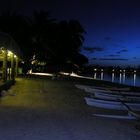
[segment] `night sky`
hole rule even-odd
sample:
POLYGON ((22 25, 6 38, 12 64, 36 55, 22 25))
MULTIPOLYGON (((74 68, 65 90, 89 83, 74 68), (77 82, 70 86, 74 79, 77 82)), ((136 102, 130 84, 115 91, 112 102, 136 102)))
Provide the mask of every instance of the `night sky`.
POLYGON ((126 66, 130 65, 132 66, 136 66, 140 65, 140 54, 139 56, 140 48, 140 0, 5 0, 2 2, 0 2, 0 9, 3 10, 9 9, 13 10, 13 9, 20 13, 24 13, 26 15, 31 15, 33 9, 41 10, 42 9, 47 11, 49 10, 52 18, 57 18, 55 19, 60 20, 67 19, 65 20, 73 19, 78 19, 86 31, 84 44, 83 45, 83 49, 80 51, 89 58, 89 63, 92 64, 122 66, 126 66))

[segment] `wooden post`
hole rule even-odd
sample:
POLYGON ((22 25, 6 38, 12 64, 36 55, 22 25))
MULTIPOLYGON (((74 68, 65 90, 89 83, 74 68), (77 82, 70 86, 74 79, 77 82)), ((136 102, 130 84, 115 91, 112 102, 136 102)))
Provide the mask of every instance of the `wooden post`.
POLYGON ((3 81, 6 82, 7 80, 7 49, 5 48, 2 50, 4 51, 3 54, 3 81))
POLYGON ((15 72, 15 76, 19 75, 18 74, 18 57, 16 55, 16 65, 15 72))
POLYGON ((14 53, 12 53, 10 57, 11 61, 11 79, 14 80, 15 78, 15 73, 14 60, 14 53))

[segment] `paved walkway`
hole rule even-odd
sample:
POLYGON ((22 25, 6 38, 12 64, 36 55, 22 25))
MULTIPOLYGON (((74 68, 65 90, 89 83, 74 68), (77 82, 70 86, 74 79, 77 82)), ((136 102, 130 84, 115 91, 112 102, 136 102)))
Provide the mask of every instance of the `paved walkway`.
POLYGON ((125 140, 140 140, 140 131, 134 128, 138 121, 117 120, 113 119, 101 118, 93 117, 91 114, 96 110, 86 105, 83 99, 85 93, 79 90, 74 87, 75 82, 51 80, 51 78, 35 78, 27 77, 25 78, 18 78, 16 84, 9 89, 5 96, 0 99, 0 139, 3 140, 65 140, 125 140))

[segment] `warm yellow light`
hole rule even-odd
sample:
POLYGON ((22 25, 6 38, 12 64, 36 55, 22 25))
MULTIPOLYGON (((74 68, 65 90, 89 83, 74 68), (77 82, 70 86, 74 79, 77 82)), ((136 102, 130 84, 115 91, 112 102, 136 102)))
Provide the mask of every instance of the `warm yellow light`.
POLYGON ((11 56, 13 54, 11 50, 10 52, 8 49, 8 56, 11 56))
POLYGON ((14 59, 15 58, 18 56, 14 55, 14 59))

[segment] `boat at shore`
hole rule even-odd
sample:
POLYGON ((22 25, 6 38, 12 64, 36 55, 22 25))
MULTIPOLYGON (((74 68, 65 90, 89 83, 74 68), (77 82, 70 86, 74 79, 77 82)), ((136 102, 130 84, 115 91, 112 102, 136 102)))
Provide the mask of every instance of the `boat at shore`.
POLYGON ((96 86, 82 85, 76 84, 75 86, 80 89, 86 90, 89 89, 92 91, 97 90, 101 91, 104 90, 104 92, 113 91, 121 91, 119 92, 125 91, 123 92, 128 91, 130 91, 130 88, 128 87, 109 87, 111 86, 107 87, 100 87, 96 86))
POLYGON ((108 94, 117 95, 121 95, 124 96, 122 95, 127 96, 140 96, 140 93, 138 92, 127 91, 121 90, 111 90, 107 89, 109 90, 105 89, 101 89, 88 87, 83 90, 86 90, 84 91, 88 93, 95 94, 97 92, 98 92, 106 94, 104 93, 108 94))
POLYGON ((111 96, 109 97, 114 96, 119 97, 123 96, 122 97, 128 96, 133 98, 138 97, 140 98, 140 93, 138 92, 130 91, 129 88, 116 88, 115 86, 114 90, 112 86, 112 88, 102 87, 85 86, 83 85, 75 85, 76 87, 85 91, 92 94, 96 94, 98 97, 98 94, 102 96, 111 96))
POLYGON ((94 96, 98 98, 108 99, 113 100, 118 100, 119 98, 119 100, 134 101, 140 101, 140 94, 133 92, 126 92, 128 93, 124 92, 126 93, 111 92, 102 92, 96 91, 95 93, 94 91, 94 96))
POLYGON ((140 101, 133 101, 135 100, 131 101, 127 101, 129 100, 124 101, 119 99, 117 100, 113 100, 100 98, 94 97, 92 98, 86 97, 84 98, 86 102, 89 106, 90 106, 102 108, 106 109, 121 110, 128 110, 128 108, 131 110, 136 111, 140 111, 140 101))

